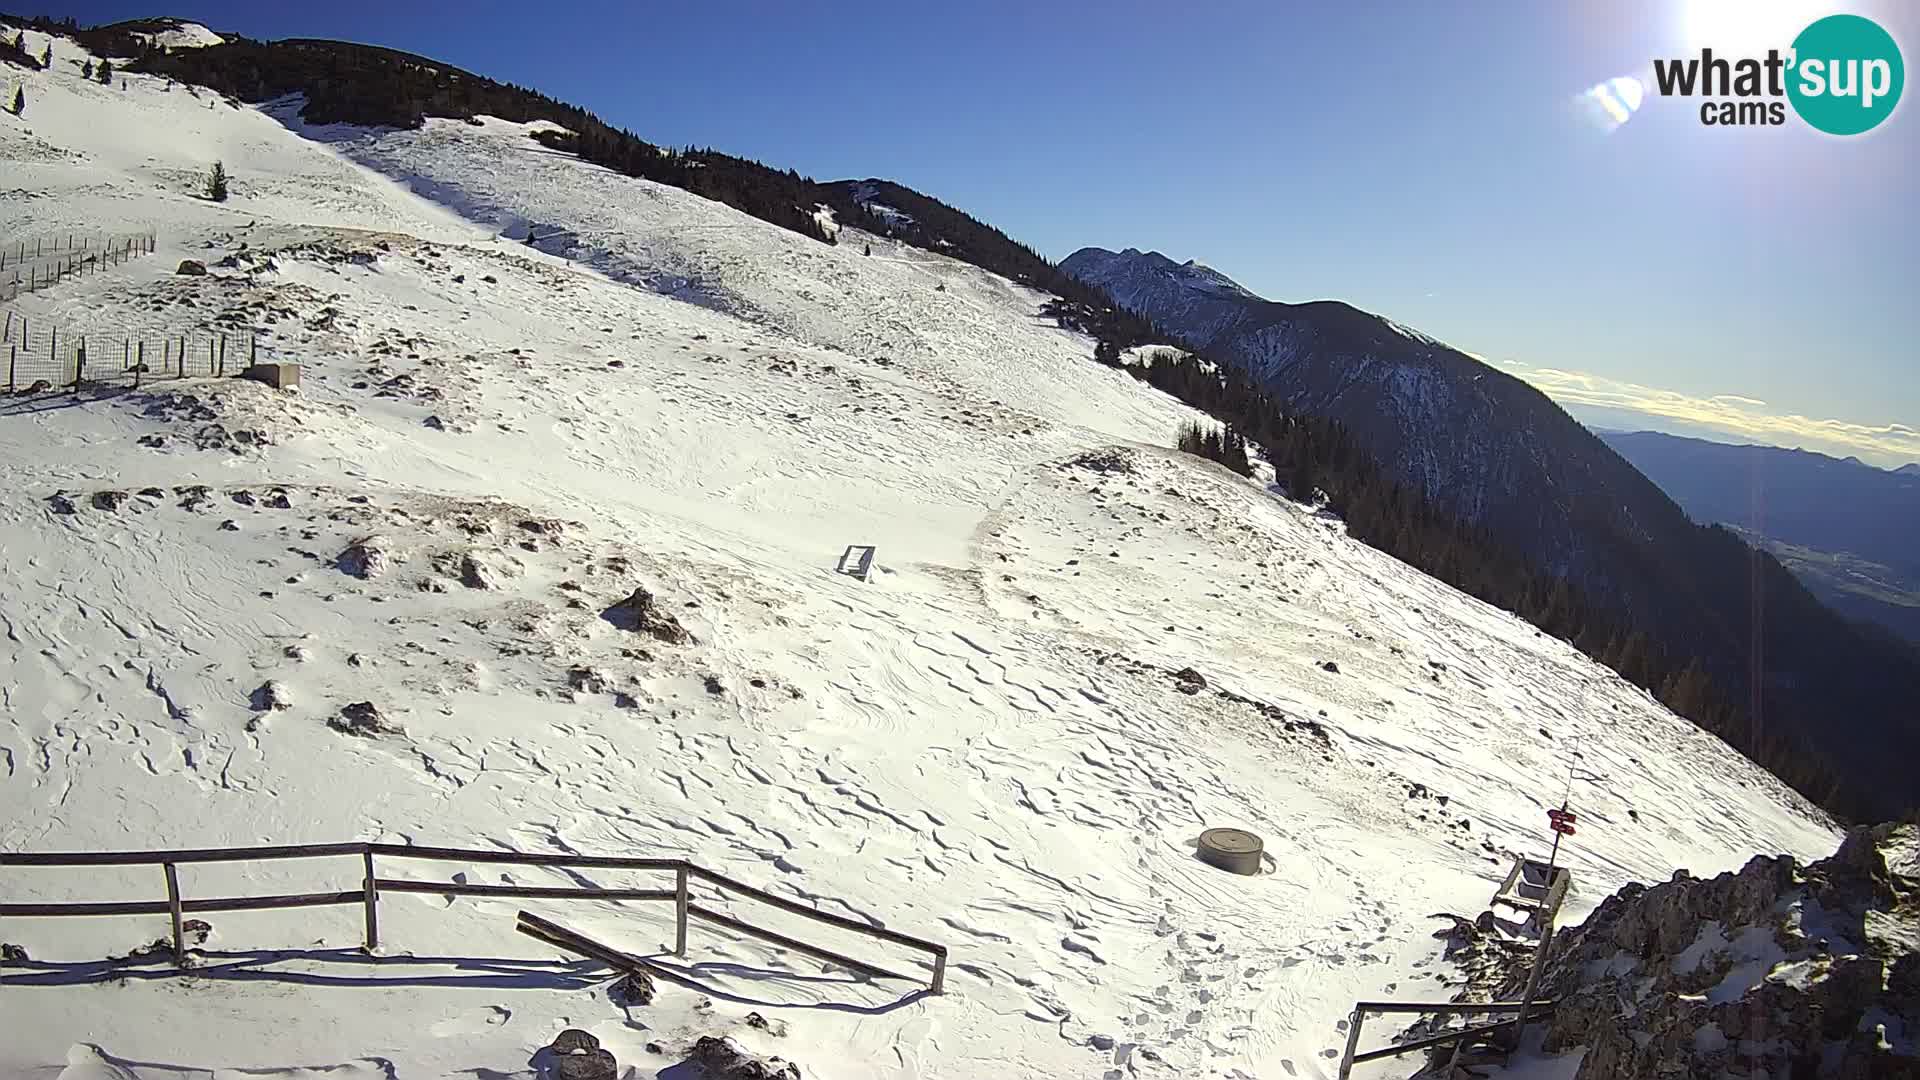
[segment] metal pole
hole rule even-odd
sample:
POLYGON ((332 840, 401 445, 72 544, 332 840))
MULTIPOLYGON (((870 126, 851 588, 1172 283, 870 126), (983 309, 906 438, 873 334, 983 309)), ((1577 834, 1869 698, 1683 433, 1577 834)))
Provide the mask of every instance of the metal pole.
POLYGON ((175 865, 166 862, 163 866, 167 885, 172 931, 173 947, 177 966, 186 967, 186 958, 182 920, 182 906, 175 865))
MULTIPOLYGON (((1535 914, 1539 919, 1539 943, 1522 998, 1522 1010, 1514 1022, 1512 1040, 1515 1047, 1519 1046, 1551 943, 1554 913, 1547 910, 1546 905, 1552 895, 1558 848, 1564 835, 1556 828, 1545 880, 1546 895, 1542 897, 1541 907, 1535 909, 1535 914)), ((1569 799, 1563 798, 1561 810, 1566 810, 1569 799)))
POLYGON ((1543 923, 1540 940, 1522 998, 1522 1009, 1514 1022, 1512 1040, 1512 1046, 1518 1047, 1534 1001, 1534 996, 1544 969, 1544 964, 1552 939, 1552 920, 1549 916, 1543 923))
POLYGON ((372 850, 370 846, 363 851, 365 874, 363 886, 364 890, 365 935, 365 951, 372 954, 378 945, 377 908, 377 893, 374 863, 372 850))
POLYGON ((1351 1071, 1354 1057, 1357 1051, 1364 1014, 1362 1010, 1357 1008, 1349 1014, 1348 1039, 1338 1072, 1339 1080, 1347 1080, 1351 1071))
POLYGON ((676 869, 676 934, 675 955, 685 958, 687 950, 689 897, 689 872, 687 867, 683 866, 676 869))

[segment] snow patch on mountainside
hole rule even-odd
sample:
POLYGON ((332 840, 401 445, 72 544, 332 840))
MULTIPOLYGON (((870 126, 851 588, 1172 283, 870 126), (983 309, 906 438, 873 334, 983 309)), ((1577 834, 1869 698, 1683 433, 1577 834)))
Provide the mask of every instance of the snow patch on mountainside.
POLYGON ((142 34, 152 44, 161 48, 171 49, 200 48, 223 44, 225 39, 203 25, 183 20, 165 20, 166 28, 142 34))
POLYGON ((856 202, 870 211, 891 227, 907 228, 915 224, 915 219, 909 214, 890 205, 879 201, 878 189, 871 183, 861 182, 855 184, 852 189, 852 195, 856 202))

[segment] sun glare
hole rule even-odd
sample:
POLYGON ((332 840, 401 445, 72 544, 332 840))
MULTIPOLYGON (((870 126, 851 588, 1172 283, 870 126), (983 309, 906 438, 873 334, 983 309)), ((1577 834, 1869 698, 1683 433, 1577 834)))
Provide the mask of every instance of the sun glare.
POLYGON ((1685 46, 1690 52, 1710 47, 1718 54, 1729 56, 1761 56, 1770 48, 1778 48, 1784 52, 1802 29, 1815 20, 1836 10, 1838 6, 1833 0, 1683 0, 1682 15, 1685 46))

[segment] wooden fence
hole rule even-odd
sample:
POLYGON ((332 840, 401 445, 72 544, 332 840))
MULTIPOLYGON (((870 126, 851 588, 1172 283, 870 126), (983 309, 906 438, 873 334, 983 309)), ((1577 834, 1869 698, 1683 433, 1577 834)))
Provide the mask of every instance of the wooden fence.
POLYGON ((217 377, 238 373, 260 360, 263 351, 253 332, 197 331, 178 333, 130 331, 87 334, 44 324, 10 311, 0 314, 0 363, 4 363, 4 393, 11 396, 39 386, 44 393, 77 388, 89 384, 118 384, 138 387, 145 381, 164 378, 217 377))
POLYGON ((122 852, 0 853, 0 867, 66 867, 161 866, 167 898, 153 901, 0 903, 0 918, 169 915, 176 963, 185 966, 184 915, 197 913, 356 905, 364 908, 365 948, 370 952, 378 946, 378 904, 381 892, 462 896, 657 902, 672 902, 675 910, 675 956, 686 956, 690 917, 874 977, 907 980, 913 978, 753 924, 693 902, 690 885, 698 879, 728 894, 848 932, 931 955, 930 992, 943 994, 947 955, 944 945, 826 912, 745 884, 685 860, 589 856, 355 842, 288 846, 122 852), (177 867, 183 864, 244 862, 358 856, 364 872, 356 888, 336 892, 190 899, 180 889, 177 867), (673 888, 650 889, 500 885, 378 877, 376 858, 591 869, 636 870, 674 874, 673 888))
POLYGON ((24 293, 36 291, 72 278, 92 274, 154 251, 157 238, 152 233, 141 236, 109 237, 100 238, 69 236, 47 240, 0 242, 0 301, 11 300, 24 293))

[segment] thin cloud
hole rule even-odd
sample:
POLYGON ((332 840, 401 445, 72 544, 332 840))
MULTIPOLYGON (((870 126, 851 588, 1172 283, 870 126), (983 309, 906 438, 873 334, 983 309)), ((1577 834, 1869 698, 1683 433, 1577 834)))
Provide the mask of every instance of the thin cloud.
POLYGON ((1624 410, 1713 429, 1766 444, 1798 446, 1875 458, 1893 464, 1920 459, 1920 429, 1901 423, 1874 424, 1765 410, 1767 402, 1744 395, 1726 394, 1702 397, 1582 372, 1530 366, 1509 359, 1500 365, 1564 404, 1624 410))

